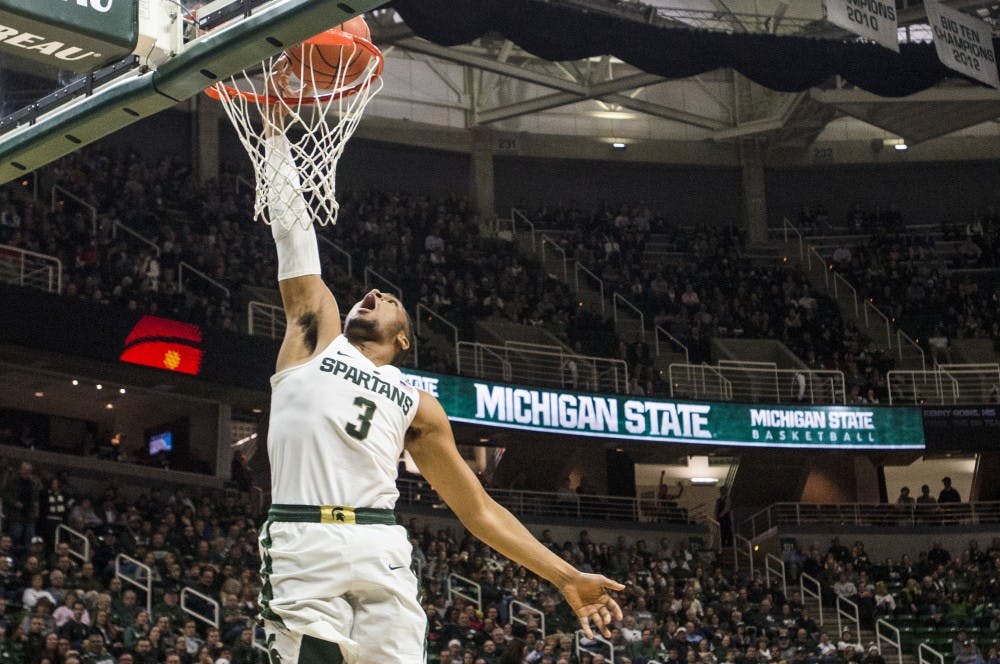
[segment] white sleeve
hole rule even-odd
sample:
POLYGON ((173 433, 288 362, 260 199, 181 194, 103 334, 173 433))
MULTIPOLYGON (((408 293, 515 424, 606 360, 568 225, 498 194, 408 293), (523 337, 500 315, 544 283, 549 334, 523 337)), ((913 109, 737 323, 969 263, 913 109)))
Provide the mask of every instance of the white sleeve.
POLYGON ((287 137, 283 133, 265 139, 265 175, 267 179, 266 202, 269 209, 272 234, 275 240, 278 259, 278 281, 308 275, 320 275, 321 271, 317 240, 313 225, 303 226, 308 214, 307 204, 299 191, 300 180, 287 137))

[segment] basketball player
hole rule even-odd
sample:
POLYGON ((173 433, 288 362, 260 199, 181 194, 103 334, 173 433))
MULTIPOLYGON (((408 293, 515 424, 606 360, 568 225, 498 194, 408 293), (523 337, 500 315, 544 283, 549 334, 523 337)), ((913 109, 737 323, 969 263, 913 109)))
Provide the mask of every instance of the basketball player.
POLYGON ((471 532, 500 553, 545 578, 563 593, 587 635, 592 636, 591 623, 607 637, 612 620, 621 620, 621 610, 605 590, 625 587, 603 576, 579 572, 538 542, 508 511, 490 498, 458 452, 448 418, 436 398, 407 384, 395 366, 411 347, 414 329, 398 297, 372 290, 350 308, 342 330, 337 301, 321 278, 317 242, 313 226, 287 222, 305 219, 305 201, 293 192, 299 177, 277 112, 268 127, 266 176, 270 179, 269 207, 278 259, 278 281, 288 324, 274 373, 268 448, 272 472, 272 505, 261 535, 263 585, 261 600, 272 664, 387 662, 418 663, 424 661, 426 620, 418 599, 418 582, 411 569, 411 546, 404 528, 394 524, 397 463, 405 447, 435 490, 471 532))

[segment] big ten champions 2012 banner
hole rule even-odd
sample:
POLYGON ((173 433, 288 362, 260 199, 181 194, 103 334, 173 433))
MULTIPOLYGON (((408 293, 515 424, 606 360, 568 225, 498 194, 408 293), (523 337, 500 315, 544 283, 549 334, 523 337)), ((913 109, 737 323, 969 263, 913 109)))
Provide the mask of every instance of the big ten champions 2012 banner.
POLYGON ((895 0, 823 0, 828 21, 863 38, 870 40, 899 53, 898 34, 898 24, 895 0))
POLYGON ((995 88, 1000 88, 1000 84, 991 28, 986 22, 942 4, 936 0, 924 0, 928 21, 930 25, 937 54, 943 64, 953 70, 995 88))
POLYGON ((873 407, 762 405, 673 401, 604 394, 592 394, 515 386, 407 370, 406 381, 438 397, 451 421, 521 430, 658 443, 683 443, 705 445, 808 448, 889 449, 924 449, 924 438, 921 414, 918 409, 873 407))

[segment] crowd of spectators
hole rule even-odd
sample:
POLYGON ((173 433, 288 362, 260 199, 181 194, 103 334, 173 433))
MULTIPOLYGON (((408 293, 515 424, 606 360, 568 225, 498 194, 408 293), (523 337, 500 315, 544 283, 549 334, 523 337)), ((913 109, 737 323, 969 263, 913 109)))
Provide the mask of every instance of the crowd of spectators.
POLYGON ((796 223, 807 235, 848 235, 837 242, 825 243, 824 257, 858 289, 860 296, 870 299, 893 320, 897 321, 916 338, 923 338, 933 358, 940 363, 951 362, 949 347, 953 339, 988 338, 1000 343, 1000 281, 994 271, 1000 266, 1000 215, 992 206, 973 213, 966 223, 944 222, 934 228, 908 226, 896 207, 867 209, 855 204, 848 213, 843 226, 833 227, 820 219, 826 218, 805 205, 796 218, 796 223))
MULTIPOLYGON (((114 485, 85 489, 80 481, 60 475, 40 476, 30 464, 5 462, 2 490, 5 518, 0 540, 0 661, 12 664, 159 664, 263 664, 263 652, 252 645, 261 635, 257 620, 259 584, 256 516, 240 492, 149 491, 127 498, 114 485), (207 624, 179 608, 179 593, 185 586, 220 601, 220 627, 207 624), (145 593, 115 575, 116 557, 122 552, 149 566, 153 592, 147 612, 145 593), (76 555, 67 542, 54 544, 57 525, 65 523, 91 540, 89 560, 76 555)), ((697 540, 651 532, 647 539, 619 535, 600 542, 584 530, 568 541, 556 541, 548 530, 540 534, 543 544, 578 568, 622 580, 627 588, 615 595, 625 614, 607 641, 575 639, 577 621, 555 589, 457 528, 434 528, 414 517, 402 520, 410 535, 428 621, 428 661, 444 664, 650 664, 885 664, 876 647, 860 642, 862 634, 828 632, 808 610, 756 576, 735 573, 697 540), (448 590, 452 573, 479 583, 480 606, 448 590)), ((972 540, 963 551, 951 553, 939 544, 896 560, 873 561, 862 543, 794 546, 784 555, 790 584, 804 572, 820 580, 828 601, 838 594, 859 604, 864 631, 876 617, 932 628, 935 648, 954 648, 954 664, 999 664, 996 639, 1000 624, 1000 536, 984 547, 972 540)), ((126 561, 123 572, 143 583, 145 572, 126 561)))
MULTIPOLYGON (((877 403, 886 396, 885 374, 892 362, 857 327, 843 320, 835 303, 813 290, 802 270, 747 257, 741 236, 730 227, 675 227, 640 204, 617 207, 600 207, 587 214, 576 208, 539 210, 532 217, 537 225, 559 229, 559 241, 568 255, 601 276, 607 289, 620 293, 643 311, 647 319, 684 343, 692 363, 710 362, 712 338, 760 338, 781 340, 811 369, 843 371, 849 403, 877 403), (654 236, 669 241, 670 257, 654 261, 646 257, 647 246, 654 236)), ((618 355, 630 362, 631 372, 648 377, 648 348, 639 343, 634 349, 622 349, 618 355)))

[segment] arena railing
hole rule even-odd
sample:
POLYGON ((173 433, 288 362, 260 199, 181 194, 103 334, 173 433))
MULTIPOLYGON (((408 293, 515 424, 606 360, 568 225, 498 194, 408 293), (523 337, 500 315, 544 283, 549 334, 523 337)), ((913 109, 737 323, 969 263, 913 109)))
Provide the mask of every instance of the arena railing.
POLYGON ((602 654, 606 648, 608 654, 604 657, 606 662, 615 662, 615 648, 612 642, 608 641, 595 631, 592 638, 587 640, 598 645, 600 652, 595 653, 595 651, 583 645, 581 641, 588 638, 582 630, 577 630, 574 635, 574 648, 577 661, 582 661, 581 656, 581 652, 592 654, 602 654))
POLYGON ((247 314, 248 333, 252 336, 264 336, 274 339, 282 339, 285 333, 286 323, 285 314, 283 308, 279 306, 259 301, 251 301, 248 303, 247 314))
POLYGON ((574 280, 575 290, 578 294, 581 290, 580 279, 581 272, 585 278, 585 284, 589 283, 599 294, 600 302, 599 300, 600 311, 602 316, 606 314, 606 307, 604 283, 602 279, 578 261, 574 261, 574 280))
MULTIPOLYGON (((452 359, 454 366, 458 366, 458 355, 459 333, 457 326, 452 323, 443 316, 418 301, 415 312, 415 319, 416 335, 418 339, 425 339, 431 334, 436 334, 447 340, 448 352, 453 355, 452 359)), ((418 350, 415 346, 416 367, 420 366, 418 350)))
POLYGON ((123 553, 119 553, 115 559, 115 577, 120 578, 122 582, 134 586, 143 592, 145 596, 145 607, 148 615, 152 616, 152 594, 153 576, 151 568, 142 562, 123 553))
POLYGON ((772 575, 780 584, 783 597, 787 597, 787 582, 786 567, 784 561, 780 558, 768 552, 765 556, 765 581, 768 588, 772 588, 772 575))
MULTIPOLYGON (((565 251, 554 239, 543 233, 540 239, 540 254, 542 265, 547 269, 550 267, 547 261, 551 258, 555 263, 556 268, 561 263, 562 282, 569 283, 568 259, 565 251)), ((577 291, 580 287, 577 283, 577 291)))
POLYGON ((448 604, 452 605, 453 601, 453 597, 460 597, 474 604, 478 610, 482 608, 482 594, 481 585, 473 580, 455 573, 450 573, 447 578, 447 594, 448 604))
POLYGON ((511 229, 515 242, 519 234, 526 231, 532 253, 536 252, 536 230, 534 224, 518 209, 512 208, 510 221, 511 225, 511 229))
POLYGON ((769 367, 754 363, 731 363, 714 366, 705 364, 697 365, 679 363, 671 364, 668 369, 671 397, 755 403, 790 404, 802 403, 817 404, 846 404, 845 378, 843 372, 835 371, 799 369, 779 369, 774 366, 769 367))
POLYGON ((629 311, 638 319, 638 332, 633 341, 641 340, 645 341, 646 337, 645 320, 645 316, 641 310, 617 292, 612 296, 613 316, 616 331, 622 334, 621 328, 625 322, 625 316, 619 314, 619 305, 629 311))
POLYGON ((528 621, 521 617, 520 613, 528 613, 536 618, 543 639, 547 634, 545 622, 545 613, 525 602, 518 600, 512 600, 509 607, 510 622, 517 623, 529 627, 528 621))
POLYGON ((152 250, 158 258, 161 254, 161 248, 152 240, 119 221, 115 220, 111 227, 112 238, 117 240, 119 232, 123 233, 138 241, 152 250))
POLYGON ((945 656, 941 653, 926 643, 919 643, 917 650, 918 664, 945 664, 945 656))
POLYGON ((62 263, 58 258, 8 245, 0 245, 0 282, 26 287, 36 288, 51 293, 61 293, 62 287, 62 263))
POLYGON ((875 623, 876 644, 880 654, 885 655, 883 648, 883 643, 896 649, 897 656, 897 664, 902 664, 902 646, 900 630, 896 627, 884 619, 878 618, 875 623))
POLYGON ((931 370, 892 370, 887 373, 887 382, 890 405, 956 405, 963 404, 976 405, 996 402, 1000 395, 1000 364, 942 364, 931 370))
POLYGON ((627 363, 622 360, 575 354, 561 347, 530 344, 509 341, 503 346, 461 341, 457 344, 458 374, 484 379, 538 386, 623 394, 627 392, 629 378, 627 363))
POLYGON ((317 233, 318 239, 343 259, 346 265, 346 271, 348 278, 353 277, 353 261, 350 253, 338 244, 321 233, 317 233))
POLYGON ((818 622, 820 625, 824 624, 824 611, 822 597, 822 585, 818 579, 802 571, 799 578, 800 584, 800 600, 803 606, 806 604, 806 597, 808 596, 816 602, 818 608, 817 612, 818 622))
POLYGON ((363 274, 363 279, 364 287, 366 291, 372 288, 377 288, 395 295, 401 299, 403 298, 403 291, 400 286, 382 274, 369 267, 366 267, 363 274))
POLYGON ((188 263, 181 261, 178 266, 178 291, 182 293, 185 292, 185 273, 194 275, 203 281, 221 292, 228 301, 231 295, 229 288, 188 263))
POLYGON ((747 538, 734 533, 733 540, 734 569, 737 574, 741 571, 742 559, 746 559, 749 578, 753 578, 755 569, 754 551, 752 542, 747 538))
POLYGON ((53 185, 50 196, 51 211, 56 212, 61 207, 65 208, 65 201, 60 199, 68 199, 86 210, 90 218, 91 226, 91 237, 95 239, 98 235, 98 215, 96 207, 88 203, 83 199, 58 185, 53 185))
POLYGON ((209 596, 189 587, 182 587, 180 594, 180 599, 179 603, 182 610, 189 615, 199 621, 217 629, 220 625, 220 606, 218 601, 209 596), (199 612, 202 606, 210 607, 212 613, 211 617, 199 612), (197 599, 193 602, 190 599, 192 596, 197 599))
MULTIPOLYGON (((488 493, 497 502, 519 517, 526 516, 583 519, 612 522, 628 521, 638 523, 673 524, 708 528, 703 519, 697 520, 684 508, 661 501, 645 501, 638 498, 615 496, 595 495, 489 488, 488 493)), ((431 486, 422 479, 399 478, 396 483, 399 494, 399 504, 443 508, 443 503, 431 486)))
POLYGON ((82 563, 89 561, 91 554, 90 540, 86 535, 64 524, 60 523, 56 528, 54 537, 56 550, 63 541, 78 542, 80 545, 79 550, 74 548, 70 543, 68 550, 69 555, 77 559, 82 563))
POLYGON ((1000 500, 964 503, 899 504, 895 503, 776 503, 754 514, 743 522, 739 531, 751 540, 776 528, 821 525, 870 527, 874 529, 893 527, 906 528, 951 525, 996 527, 1000 522, 1000 500))
POLYGON ((835 605, 837 616, 838 634, 842 634, 845 628, 843 624, 847 623, 849 627, 853 627, 853 636, 860 641, 861 629, 859 608, 857 604, 851 600, 842 596, 836 595, 835 605))
POLYGON ((672 345, 679 349, 684 356, 685 364, 690 364, 690 354, 688 346, 683 343, 676 337, 659 325, 655 325, 653 330, 654 342, 654 352, 657 357, 661 356, 660 343, 661 336, 665 338, 664 347, 672 345))

